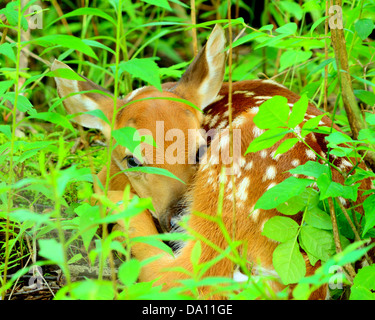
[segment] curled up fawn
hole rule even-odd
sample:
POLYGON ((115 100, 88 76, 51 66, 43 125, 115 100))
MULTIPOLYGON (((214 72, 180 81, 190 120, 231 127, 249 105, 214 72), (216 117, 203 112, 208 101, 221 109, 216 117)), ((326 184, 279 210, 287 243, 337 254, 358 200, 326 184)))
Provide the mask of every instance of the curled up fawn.
MULTIPOLYGON (((151 86, 143 87, 133 91, 123 99, 117 98, 117 108, 131 101, 136 101, 116 113, 115 129, 129 127, 137 129, 140 134, 152 135, 159 148, 144 147, 141 160, 127 148, 118 145, 112 152, 111 176, 124 169, 142 166, 156 167, 166 169, 184 182, 164 176, 140 172, 126 172, 116 175, 109 183, 109 197, 114 201, 120 201, 127 183, 131 186, 131 193, 143 198, 152 197, 154 212, 145 211, 131 219, 129 232, 131 237, 159 234, 153 218, 157 220, 164 232, 169 232, 183 215, 190 215, 187 229, 208 241, 201 241, 200 263, 210 261, 219 255, 218 249, 223 251, 229 245, 217 223, 208 217, 216 217, 220 205, 223 223, 229 235, 242 242, 237 251, 248 260, 247 266, 252 273, 276 274, 272 260, 273 252, 279 243, 262 235, 263 226, 271 218, 282 214, 276 210, 253 209, 257 201, 266 191, 293 175, 287 171, 310 161, 317 161, 316 153, 324 157, 327 151, 327 144, 322 133, 309 133, 304 138, 313 151, 300 141, 284 154, 275 156, 275 151, 283 140, 265 150, 244 154, 249 144, 263 133, 252 121, 263 103, 276 95, 285 97, 290 108, 300 99, 298 95, 272 80, 251 80, 232 83, 232 134, 229 130, 228 96, 229 92, 228 83, 223 82, 225 67, 225 34, 221 26, 215 26, 206 44, 177 83, 166 83, 162 85, 162 92, 151 86), (167 151, 173 146, 177 153, 167 151), (187 139, 177 139, 180 134, 187 139), (182 99, 188 100, 190 104, 184 103, 182 99), (222 203, 218 203, 222 192, 222 203), (192 108, 191 104, 201 109, 192 108), (165 139, 158 139, 161 134, 165 139)), ((166 289, 179 285, 179 280, 186 278, 186 274, 172 269, 177 266, 192 271, 191 252, 199 238, 194 238, 180 245, 174 257, 155 247, 144 243, 137 243, 132 246, 132 255, 141 261, 157 255, 162 257, 143 266, 139 281, 149 281, 158 278, 156 284, 163 284, 166 289)), ((95 90, 105 90, 89 80, 81 81, 56 78, 57 87, 60 97, 71 95, 64 100, 64 106, 70 114, 100 109, 110 120, 113 116, 114 100, 106 95, 95 93, 72 94, 82 91, 95 90)), ((205 273, 205 277, 215 276, 232 277, 237 267, 229 258, 225 257, 216 261, 205 273)), ((111 127, 100 118, 87 114, 81 114, 73 119, 80 125, 101 130, 107 139, 111 138, 111 127)), ((306 253, 302 252, 306 265, 306 275, 313 275, 321 263, 311 264, 306 253)), ((328 288, 323 285, 312 293, 309 299, 325 299, 328 288)), ((322 114, 315 106, 309 103, 304 121, 322 114)), ((286 286, 277 278, 269 284, 275 292, 283 290, 286 286)), ((337 158, 335 165, 349 170, 351 165, 349 161, 337 158)), ((97 176, 104 186, 107 175, 106 166, 97 176)), ((332 168, 333 180, 343 184, 343 177, 332 168)), ((332 127, 332 121, 325 115, 320 121, 323 126, 332 127)), ((70 68, 63 63, 56 60, 51 69, 70 68)), ((292 217, 297 223, 301 223, 302 212, 292 217)), ((370 182, 365 181, 360 189, 370 189, 370 182)), ((200 296, 205 297, 206 289, 202 287, 200 296)))

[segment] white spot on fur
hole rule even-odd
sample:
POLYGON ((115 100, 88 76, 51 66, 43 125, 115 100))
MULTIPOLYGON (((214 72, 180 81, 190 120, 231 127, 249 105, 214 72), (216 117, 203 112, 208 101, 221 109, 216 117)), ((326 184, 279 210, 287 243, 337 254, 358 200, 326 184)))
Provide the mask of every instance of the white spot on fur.
POLYGON ((292 160, 291 164, 296 167, 300 165, 300 160, 299 159, 295 159, 293 160, 292 160))
POLYGON ((250 178, 248 177, 244 177, 239 185, 237 192, 237 196, 240 200, 245 201, 247 200, 248 193, 248 189, 250 184, 250 178))
POLYGON ((251 169, 253 166, 253 162, 251 161, 247 163, 244 168, 246 170, 251 170, 251 169))
POLYGON ((273 180, 276 176, 277 171, 275 166, 270 166, 266 169, 265 174, 263 178, 263 182, 264 181, 268 179, 269 180, 273 180))
POLYGON ((285 88, 285 86, 271 79, 265 79, 267 80, 262 80, 263 83, 266 83, 278 86, 284 88, 285 88))
POLYGON ((212 119, 209 124, 210 127, 214 127, 217 122, 219 118, 219 114, 216 114, 212 119))
POLYGON ((251 212, 250 216, 253 220, 253 221, 257 222, 260 214, 260 210, 258 209, 255 210, 251 212))
POLYGON ((316 155, 314 151, 310 149, 306 149, 306 154, 308 158, 314 160, 316 159, 316 155))
POLYGON ((259 128, 255 126, 254 126, 252 131, 254 135, 254 137, 259 137, 261 135, 266 131, 264 130, 259 128))

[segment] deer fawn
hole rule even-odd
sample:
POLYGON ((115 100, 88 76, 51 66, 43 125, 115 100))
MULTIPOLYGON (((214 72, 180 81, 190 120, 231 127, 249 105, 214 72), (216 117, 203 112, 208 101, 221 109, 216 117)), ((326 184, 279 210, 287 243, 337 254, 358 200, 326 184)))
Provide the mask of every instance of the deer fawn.
MULTIPOLYGON (((244 245, 239 248, 250 263, 259 264, 262 269, 275 274, 271 256, 278 243, 261 235, 264 223, 272 217, 281 214, 276 210, 254 210, 255 203, 266 190, 291 176, 289 170, 310 160, 316 160, 316 156, 302 143, 297 143, 291 150, 280 156, 274 157, 274 152, 279 144, 262 151, 243 155, 252 140, 263 132, 254 125, 253 119, 262 103, 276 95, 287 97, 290 107, 299 100, 299 96, 272 80, 255 80, 233 83, 232 90, 233 122, 233 151, 231 156, 218 152, 229 147, 228 116, 228 84, 223 82, 225 67, 225 36, 222 28, 216 25, 206 44, 177 83, 165 83, 162 92, 153 87, 142 87, 129 94, 123 99, 116 99, 118 108, 131 101, 139 100, 122 109, 116 116, 115 128, 132 127, 140 131, 145 130, 154 137, 159 148, 154 151, 144 147, 143 160, 138 159, 125 147, 117 146, 112 153, 111 176, 124 169, 140 166, 160 167, 168 170, 186 183, 164 176, 138 172, 127 172, 115 176, 109 183, 110 197, 115 201, 121 200, 125 185, 130 184, 132 193, 142 197, 151 197, 155 211, 142 213, 131 220, 130 237, 158 234, 152 215, 156 218, 164 231, 170 230, 175 218, 185 214, 191 214, 188 224, 189 228, 223 250, 228 246, 217 224, 193 212, 200 212, 212 216, 217 215, 220 181, 224 182, 224 192, 222 208, 222 219, 229 233, 234 228, 235 239, 243 241, 244 245), (170 137, 161 142, 156 138, 158 131, 165 135, 177 128, 194 146, 188 145, 187 140, 180 142, 177 157, 170 161, 175 155, 165 152, 176 142, 170 137), (206 163, 193 163, 198 150, 202 151, 207 139, 203 133, 216 129, 204 156, 206 163), (233 226, 233 193, 232 176, 220 174, 223 166, 233 170, 236 192, 235 223, 233 226), (202 112, 179 100, 162 100, 161 97, 186 99, 200 108, 202 112), (151 100, 140 100, 149 97, 160 98, 151 100), (240 136, 235 134, 234 130, 239 130, 240 136), (234 160, 239 149, 239 156, 234 160)), ((178 280, 188 277, 184 274, 170 269, 177 266, 192 271, 191 252, 197 240, 190 240, 183 245, 174 257, 155 247, 140 242, 132 246, 132 255, 141 261, 159 254, 161 258, 145 265, 140 276, 140 281, 148 281, 158 278, 157 284, 164 284, 166 288, 178 285, 178 280)), ((70 114, 98 109, 102 110, 108 119, 112 119, 114 101, 109 96, 96 93, 83 93, 70 96, 64 100, 64 106, 70 114)), ((81 81, 56 78, 58 92, 61 98, 73 93, 95 89, 105 90, 89 80, 81 81)), ((110 126, 99 118, 84 113, 73 119, 80 125, 101 130, 108 140, 111 136, 110 126)), ((235 268, 229 258, 220 259, 206 272, 205 276, 232 276, 235 268)), ((327 147, 323 134, 310 133, 304 139, 318 153, 325 154, 327 147)), ((218 253, 212 246, 202 243, 200 262, 211 261, 218 253)), ((328 289, 323 286, 311 295, 311 299, 324 299, 328 289)), ((310 103, 305 117, 312 118, 322 113, 310 103)), ((307 275, 313 274, 320 263, 313 267, 304 252, 307 275)), ((271 286, 275 290, 281 290, 286 287, 279 281, 274 281, 271 286)), ((52 69, 70 68, 55 59, 52 69)), ((336 165, 351 167, 350 162, 337 158, 336 165)), ((104 185, 106 178, 106 167, 97 176, 104 185)), ((333 171, 333 180, 343 183, 343 179, 338 173, 333 171)), ((333 123, 326 115, 321 121, 328 127, 333 123)), ((301 213, 294 216, 297 222, 301 222, 301 213)), ((362 185, 363 190, 371 185, 362 185)))

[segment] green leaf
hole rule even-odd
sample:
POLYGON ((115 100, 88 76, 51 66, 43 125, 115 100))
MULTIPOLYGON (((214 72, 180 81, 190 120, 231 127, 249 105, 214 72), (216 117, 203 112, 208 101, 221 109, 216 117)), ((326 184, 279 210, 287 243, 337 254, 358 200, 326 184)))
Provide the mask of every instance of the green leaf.
POLYGON ((284 128, 275 128, 266 131, 260 136, 254 139, 250 144, 248 148, 245 153, 246 156, 246 154, 251 152, 255 152, 272 147, 274 144, 284 138, 285 135, 291 131, 284 128))
POLYGON ((299 139, 297 138, 291 138, 283 141, 276 150, 274 154, 274 159, 278 154, 282 154, 290 150, 298 143, 299 139))
POLYGON ((354 23, 354 27, 359 37, 363 40, 365 40, 372 32, 374 28, 374 24, 372 20, 373 19, 369 19, 365 18, 364 19, 360 19, 358 20, 354 23))
POLYGON ((275 31, 281 34, 294 34, 297 30, 297 24, 295 23, 288 23, 276 29, 275 31))
POLYGON ((363 203, 363 209, 364 207, 366 222, 361 236, 365 236, 368 231, 375 226, 375 194, 373 194, 368 197, 367 197, 363 203))
POLYGON ((302 193, 293 197, 289 199, 284 203, 282 203, 277 206, 277 210, 282 213, 286 215, 294 215, 298 213, 299 212, 304 210, 307 205, 309 208, 318 204, 319 200, 319 195, 317 191, 311 188, 306 188, 302 193))
POLYGON ((304 119, 308 106, 308 99, 306 95, 302 95, 300 99, 293 105, 292 111, 289 117, 288 124, 289 128, 294 128, 301 123, 304 119))
POLYGON ((63 268, 64 262, 64 258, 63 247, 61 243, 59 243, 54 239, 42 239, 38 240, 40 250, 39 250, 38 254, 48 260, 50 260, 57 264, 62 268, 63 268))
POLYGON ((320 209, 316 206, 313 206, 306 210, 305 217, 305 222, 313 227, 320 229, 328 230, 332 230, 332 222, 330 216, 324 211, 320 209))
POLYGON ((65 68, 61 68, 53 71, 51 71, 45 74, 45 76, 52 77, 56 77, 70 80, 74 80, 86 82, 87 81, 78 74, 71 69, 65 68))
POLYGON ((16 63, 16 57, 14 53, 13 48, 9 43, 4 43, 0 45, 0 54, 2 54, 6 56, 10 59, 15 63, 16 63))
POLYGON ((355 284, 353 285, 359 285, 364 287, 369 290, 375 291, 375 265, 370 265, 364 267, 358 271, 358 273, 354 279, 353 283, 355 284))
POLYGON ((313 182, 311 180, 303 179, 298 179, 294 177, 290 177, 265 192, 258 200, 255 206, 255 209, 259 208, 268 210, 275 208, 280 204, 285 202, 291 198, 303 192, 307 186, 313 182))
POLYGON ((303 137, 307 136, 308 134, 312 132, 312 129, 315 129, 318 125, 321 120, 325 115, 326 114, 322 114, 310 119, 307 121, 305 123, 302 128, 301 135, 303 137))
POLYGON ((276 271, 285 285, 293 283, 296 283, 304 277, 306 273, 306 268, 305 261, 299 249, 299 246, 296 240, 292 239, 277 246, 273 253, 273 264, 276 271))
MULTIPOLYGON (((375 114, 371 113, 366 113, 365 116, 366 116, 365 119, 366 117, 366 122, 371 125, 375 125, 375 114)), ((375 105, 375 100, 374 103, 375 105)))
POLYGON ((331 177, 326 173, 324 173, 320 175, 320 176, 317 180, 317 184, 320 191, 320 200, 322 200, 331 197, 337 197, 342 196, 344 189, 342 185, 336 182, 332 181, 331 177))
POLYGON ((167 170, 162 168, 146 166, 141 166, 139 167, 125 169, 124 172, 142 172, 150 174, 156 174, 161 175, 175 179, 179 181, 184 184, 185 184, 185 182, 167 170))
POLYGON ((141 59, 136 58, 131 60, 119 63, 119 68, 120 74, 125 71, 132 75, 134 77, 139 78, 155 87, 160 91, 162 91, 158 65, 151 59, 147 58, 141 59))
POLYGON ((92 206, 87 203, 84 203, 78 207, 74 211, 79 217, 79 228, 82 239, 86 250, 88 250, 90 243, 96 232, 99 226, 97 223, 100 218, 100 210, 99 206, 92 206))
POLYGON ((144 2, 160 7, 169 11, 173 11, 172 10, 167 0, 141 0, 144 2))
POLYGON ((11 133, 11 126, 9 125, 0 125, 0 132, 4 134, 8 139, 11 139, 12 134, 11 133))
POLYGON ((299 64, 299 63, 307 61, 312 55, 312 51, 291 50, 288 50, 283 53, 280 58, 280 65, 279 72, 280 72, 286 69, 291 66, 299 64))
POLYGON ((98 8, 91 8, 88 7, 84 8, 79 8, 61 16, 55 20, 51 22, 48 26, 44 27, 47 29, 53 24, 62 19, 72 17, 74 16, 91 15, 100 17, 109 21, 113 24, 116 25, 116 21, 109 15, 102 10, 98 8))
POLYGON ((30 118, 42 120, 50 122, 56 124, 58 127, 59 125, 72 131, 73 132, 75 132, 75 129, 67 118, 60 114, 52 112, 39 112, 41 113, 34 114, 28 117, 30 118))
POLYGON ((328 146, 331 147, 337 146, 337 145, 345 143, 351 143, 353 140, 347 135, 341 132, 337 131, 332 133, 326 137, 324 138, 329 142, 328 146))
MULTIPOLYGON (((232 48, 236 47, 252 40, 256 38, 262 37, 266 37, 268 36, 264 33, 258 32, 255 32, 248 34, 242 37, 241 37, 232 43, 232 48)), ((274 26, 272 25, 271 25, 272 27, 274 26)))
POLYGON ((257 114, 254 118, 254 122, 257 127, 261 129, 270 129, 280 127, 286 127, 289 115, 290 108, 287 103, 288 101, 286 97, 280 96, 275 96, 260 105, 259 110, 257 114))
POLYGON ((94 51, 86 44, 80 39, 76 37, 69 35, 62 35, 56 34, 58 35, 49 35, 38 38, 28 42, 30 43, 34 43, 41 46, 46 47, 54 46, 55 45, 59 45, 63 47, 73 49, 81 52, 93 58, 98 59, 94 51))
MULTIPOLYGON (((28 98, 22 95, 18 95, 17 104, 17 109, 22 112, 27 112, 30 114, 36 114, 36 111, 31 103, 28 99, 28 98)), ((8 100, 14 105, 15 103, 15 92, 9 92, 5 94, 2 97, 8 100)))
POLYGON ((271 239, 281 242, 285 242, 294 238, 295 238, 298 232, 299 226, 293 219, 286 217, 279 216, 275 216, 268 220, 265 224, 262 233, 262 235, 266 236, 271 239))
POLYGON ((290 173, 295 174, 301 174, 307 176, 311 176, 317 178, 318 178, 324 173, 328 174, 330 168, 326 165, 321 164, 317 162, 309 161, 306 162, 306 163, 290 170, 289 171, 290 173))
POLYGON ((141 263, 136 259, 131 259, 122 263, 118 271, 118 275, 121 282, 128 287, 134 284, 137 280, 140 273, 141 267, 141 263))
POLYGON ((199 264, 201 255, 202 248, 201 250, 201 242, 197 240, 191 252, 191 254, 190 259, 193 266, 194 267, 196 268, 199 264))
POLYGON ((321 260, 326 261, 335 253, 335 249, 332 232, 316 228, 312 226, 308 225, 304 225, 301 230, 300 237, 302 244, 303 249, 307 251, 308 253, 321 260))
MULTIPOLYGON (((375 104, 375 94, 372 92, 364 90, 354 90, 354 92, 355 96, 363 102, 370 106, 374 106, 375 104)), ((368 116, 368 115, 373 116, 374 116, 374 114, 366 113, 366 120, 368 116)), ((375 122, 371 123, 374 124, 374 123, 375 122)))
POLYGON ((282 10, 288 13, 292 16, 294 16, 297 20, 301 20, 303 15, 303 11, 301 7, 298 3, 294 2, 284 1, 279 1, 279 5, 282 10))

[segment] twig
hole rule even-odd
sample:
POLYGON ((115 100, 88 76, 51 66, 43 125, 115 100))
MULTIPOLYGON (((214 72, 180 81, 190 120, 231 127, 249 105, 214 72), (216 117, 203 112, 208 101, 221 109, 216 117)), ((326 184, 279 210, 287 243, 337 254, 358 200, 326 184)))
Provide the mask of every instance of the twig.
MULTIPOLYGON (((340 238, 338 227, 335 210, 334 211, 334 206, 332 198, 328 198, 328 200, 330 215, 332 223, 333 229, 334 240, 336 249, 336 253, 340 253, 342 252, 342 248, 340 238)), ((355 271, 352 265, 348 264, 344 266, 344 268, 348 274, 348 280, 353 284, 353 280, 356 275, 355 271)))
MULTIPOLYGON (((348 222, 354 234, 356 242, 357 241, 361 241, 361 237, 359 236, 358 232, 351 219, 346 209, 342 203, 336 197, 336 202, 337 202, 344 215, 348 222)), ((366 260, 370 266, 373 263, 367 253, 365 253, 365 256, 366 260)))

